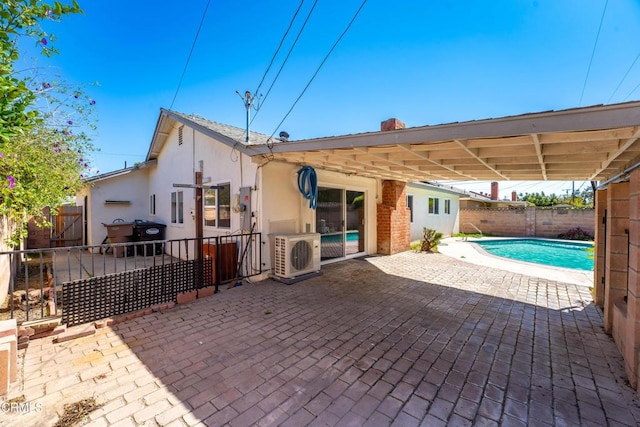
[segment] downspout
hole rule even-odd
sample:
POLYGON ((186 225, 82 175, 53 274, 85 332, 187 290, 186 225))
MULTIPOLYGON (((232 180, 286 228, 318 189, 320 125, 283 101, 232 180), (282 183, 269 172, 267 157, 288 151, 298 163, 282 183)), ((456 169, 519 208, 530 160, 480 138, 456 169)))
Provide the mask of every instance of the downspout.
POLYGON ((599 189, 604 189, 608 184, 620 179, 632 171, 640 167, 640 162, 638 162, 628 168, 617 174, 613 177, 599 184, 596 189, 601 190, 599 189))

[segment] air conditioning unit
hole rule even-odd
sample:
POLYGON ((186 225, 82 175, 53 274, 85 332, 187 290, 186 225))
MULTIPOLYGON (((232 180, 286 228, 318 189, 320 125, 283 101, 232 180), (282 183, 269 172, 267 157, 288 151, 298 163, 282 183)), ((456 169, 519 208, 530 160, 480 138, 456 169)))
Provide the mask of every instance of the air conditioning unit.
POLYGON ((299 234, 275 235, 275 275, 284 278, 293 278, 305 274, 318 271, 320 270, 320 260, 321 254, 320 243, 321 241, 319 232, 310 234, 299 234))

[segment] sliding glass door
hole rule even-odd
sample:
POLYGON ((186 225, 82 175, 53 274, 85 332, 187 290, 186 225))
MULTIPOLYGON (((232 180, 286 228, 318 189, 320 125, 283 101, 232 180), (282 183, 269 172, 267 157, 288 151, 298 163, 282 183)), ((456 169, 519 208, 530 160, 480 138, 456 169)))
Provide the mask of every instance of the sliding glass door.
POLYGON ((323 187, 318 188, 318 203, 316 213, 316 231, 321 234, 321 260, 327 260, 340 258, 359 253, 364 252, 365 248, 364 242, 365 236, 364 230, 365 218, 365 192, 323 187))

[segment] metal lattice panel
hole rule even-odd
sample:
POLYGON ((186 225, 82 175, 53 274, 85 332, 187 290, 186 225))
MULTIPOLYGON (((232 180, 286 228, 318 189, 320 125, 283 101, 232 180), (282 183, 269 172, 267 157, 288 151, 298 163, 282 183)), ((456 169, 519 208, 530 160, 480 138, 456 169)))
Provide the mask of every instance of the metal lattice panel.
POLYGON ((191 291, 207 285, 203 279, 203 272, 205 277, 211 277, 212 266, 211 260, 204 260, 203 271, 198 260, 189 260, 119 273, 72 281, 63 284, 62 291, 63 314, 61 320, 69 326, 81 324, 126 313, 145 309, 154 305, 176 300, 178 294, 191 291))

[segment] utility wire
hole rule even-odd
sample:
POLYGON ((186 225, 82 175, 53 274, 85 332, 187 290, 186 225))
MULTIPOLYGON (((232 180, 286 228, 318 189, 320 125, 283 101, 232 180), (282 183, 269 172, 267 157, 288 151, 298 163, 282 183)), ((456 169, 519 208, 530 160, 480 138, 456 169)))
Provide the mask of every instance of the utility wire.
POLYGON ((624 100, 625 102, 640 86, 640 82, 639 84, 635 86, 633 90, 628 94, 624 100))
POLYGON ((596 37, 595 41, 588 67, 587 72, 583 86, 581 95, 579 105, 582 105, 582 102, 587 83, 591 68, 596 49, 604 18, 608 3, 609 0, 606 0, 604 8, 602 14, 596 37))
POLYGON ((369 0, 363 0, 363 1, 345 29, 342 33, 338 38, 322 61, 314 73, 309 81, 295 101, 273 132, 269 138, 270 139, 274 136, 276 132, 284 122, 292 111, 296 105, 305 93, 319 72, 320 70, 339 43, 349 30, 357 17, 367 2, 369 0))
POLYGON ((173 106, 176 99, 178 93, 180 89, 188 66, 193 52, 203 24, 210 4, 210 0, 208 0, 204 11, 199 25, 194 39, 186 62, 183 70, 177 87, 171 103, 169 109, 171 110, 173 106))
POLYGON ((634 60, 616 87, 614 91, 608 100, 607 103, 609 103, 617 92, 620 87, 630 72, 633 67, 640 57, 640 53, 639 53, 634 60))
MULTIPOLYGON (((287 54, 276 75, 265 95, 261 102, 261 106, 263 105, 272 89, 279 77, 294 48, 296 45, 306 25, 318 2, 318 0, 315 0, 306 18, 295 39, 287 54)), ((261 109, 259 107, 250 122, 251 124, 261 109)))
POLYGON ((268 66, 263 75, 257 88, 254 92, 254 95, 258 95, 260 89, 270 69, 273 64, 275 59, 281 48, 297 16, 303 5, 305 0, 302 0, 299 5, 292 18, 287 29, 282 37, 280 42, 268 66))

